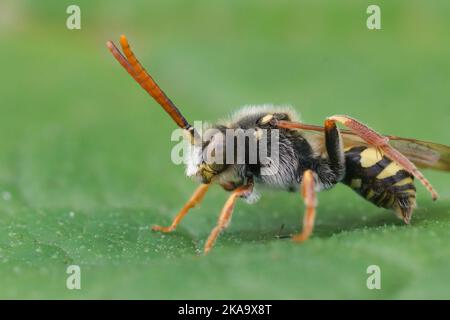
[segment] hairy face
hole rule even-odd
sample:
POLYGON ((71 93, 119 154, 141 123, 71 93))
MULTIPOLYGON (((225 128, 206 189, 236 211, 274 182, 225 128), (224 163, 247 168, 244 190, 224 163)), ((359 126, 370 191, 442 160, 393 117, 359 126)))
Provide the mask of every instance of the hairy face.
POLYGON ((191 146, 187 161, 186 175, 198 178, 203 183, 210 183, 213 178, 225 170, 227 166, 225 162, 225 136, 223 132, 216 128, 209 128, 203 134, 201 143, 191 146))
MULTIPOLYGON (((234 170, 226 170, 233 166, 236 170, 240 172, 240 178, 244 178, 249 173, 247 169, 256 170, 260 175, 259 165, 267 166, 263 160, 269 160, 278 162, 278 158, 273 155, 278 156, 278 152, 273 152, 273 148, 278 147, 278 143, 272 140, 279 137, 272 137, 274 129, 271 123, 271 119, 282 120, 288 120, 294 116, 290 110, 263 108, 254 108, 244 108, 229 121, 221 123, 215 126, 198 130, 200 134, 200 139, 193 143, 188 154, 186 173, 188 176, 193 177, 204 183, 209 183, 214 180, 222 181, 226 178, 231 179, 230 175, 224 173, 234 170)), ((269 169, 269 173, 274 174, 269 169)))

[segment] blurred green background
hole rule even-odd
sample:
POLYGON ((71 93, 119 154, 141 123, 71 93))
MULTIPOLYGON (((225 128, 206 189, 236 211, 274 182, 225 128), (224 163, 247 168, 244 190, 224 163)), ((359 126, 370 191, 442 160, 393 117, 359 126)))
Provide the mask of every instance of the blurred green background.
POLYGON ((202 206, 192 211, 173 235, 162 235, 149 231, 152 224, 168 224, 197 186, 184 176, 184 168, 170 163, 172 122, 116 62, 105 47, 106 40, 117 40, 122 33, 126 34, 139 57, 189 120, 215 120, 246 104, 292 104, 308 123, 321 124, 326 116, 338 113, 351 114, 382 132, 449 144, 450 113, 450 3, 446 1, 375 1, 382 9, 382 30, 372 32, 366 28, 366 7, 374 1, 143 1, 1 1, 0 10, 0 298, 217 298, 283 298, 287 299, 316 298, 450 298, 450 190, 447 173, 425 172, 442 196, 435 204, 421 185, 417 186, 419 206, 407 227, 390 212, 369 204, 343 185, 321 194, 316 230, 311 240, 301 246, 275 237, 284 224, 283 235, 298 231, 304 206, 297 194, 266 192, 256 206, 238 202, 231 226, 219 239, 213 252, 205 258, 199 254, 227 196, 218 186, 209 192, 202 206), (72 3, 81 6, 81 30, 66 29, 66 7, 72 3), (81 290, 66 289, 66 268, 73 263, 81 267, 81 290), (367 290, 367 266, 378 265, 381 269, 381 290, 367 290))

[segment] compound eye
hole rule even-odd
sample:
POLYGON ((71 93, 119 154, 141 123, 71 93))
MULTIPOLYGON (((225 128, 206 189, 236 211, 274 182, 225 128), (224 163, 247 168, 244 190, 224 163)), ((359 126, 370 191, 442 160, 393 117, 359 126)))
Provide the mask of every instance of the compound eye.
POLYGON ((217 173, 222 172, 225 167, 225 165, 223 164, 215 163, 211 163, 208 165, 211 169, 211 170, 217 173))

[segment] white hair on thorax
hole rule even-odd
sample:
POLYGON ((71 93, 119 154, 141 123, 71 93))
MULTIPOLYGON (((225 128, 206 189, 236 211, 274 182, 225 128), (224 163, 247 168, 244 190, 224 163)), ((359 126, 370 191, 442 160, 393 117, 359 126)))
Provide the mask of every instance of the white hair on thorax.
POLYGON ((218 122, 226 125, 234 123, 245 117, 260 113, 286 113, 292 121, 299 121, 300 119, 298 112, 290 105, 281 105, 279 106, 271 104, 264 104, 260 105, 245 105, 232 113, 228 118, 222 119, 218 122))

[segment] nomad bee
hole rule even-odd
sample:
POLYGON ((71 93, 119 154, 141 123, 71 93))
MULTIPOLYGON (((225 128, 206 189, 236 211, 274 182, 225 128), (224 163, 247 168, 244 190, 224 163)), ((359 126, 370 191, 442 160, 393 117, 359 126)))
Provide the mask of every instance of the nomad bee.
POLYGON ((417 167, 450 171, 450 147, 435 143, 397 137, 381 135, 357 120, 345 115, 337 115, 326 118, 323 126, 310 125, 300 122, 292 109, 267 106, 246 107, 235 114, 230 121, 211 126, 215 130, 214 139, 206 139, 199 134, 198 130, 190 125, 174 104, 159 87, 138 61, 131 49, 125 36, 120 39, 123 55, 110 40, 107 45, 112 54, 127 71, 163 108, 179 127, 183 129, 192 148, 187 164, 187 175, 198 178, 201 184, 168 227, 154 226, 154 231, 169 232, 174 230, 190 209, 201 202, 211 184, 216 183, 231 193, 221 212, 216 226, 205 243, 204 252, 208 253, 212 248, 219 234, 228 226, 233 212, 233 208, 238 198, 242 198, 252 201, 255 197, 255 185, 265 185, 292 192, 299 190, 306 206, 302 231, 291 238, 295 241, 301 242, 309 238, 313 230, 317 203, 316 192, 329 189, 340 182, 346 184, 360 195, 377 206, 393 210, 396 215, 408 224, 416 204, 416 190, 413 179, 418 179, 430 193, 434 201, 439 195, 417 167), (277 132, 276 138, 265 139, 265 144, 271 147, 275 145, 278 152, 278 161, 265 161, 257 156, 255 161, 249 161, 249 143, 244 143, 244 148, 247 153, 241 163, 230 163, 222 160, 233 151, 226 147, 222 139, 230 129, 254 130, 248 140, 261 140, 261 132, 277 132), (211 161, 205 158, 204 150, 218 145, 223 147, 223 154, 211 161), (345 126, 349 130, 339 130, 337 123, 345 126))

